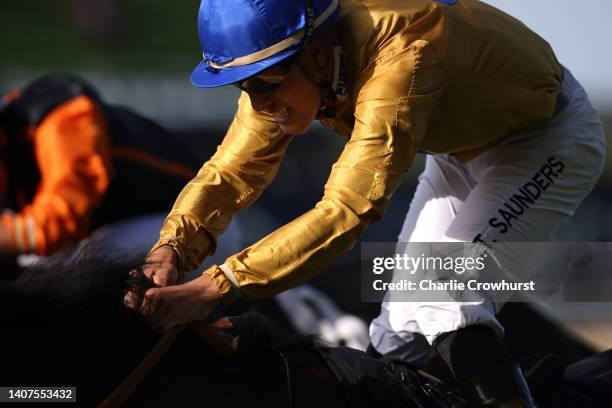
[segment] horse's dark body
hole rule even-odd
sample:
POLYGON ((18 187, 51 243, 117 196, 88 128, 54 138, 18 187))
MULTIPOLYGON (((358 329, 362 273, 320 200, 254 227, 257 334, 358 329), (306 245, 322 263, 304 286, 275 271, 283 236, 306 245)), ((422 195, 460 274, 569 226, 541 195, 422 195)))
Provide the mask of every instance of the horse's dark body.
MULTIPOLYGON (((287 380, 284 364, 279 355, 269 351, 246 358, 220 361, 196 334, 185 331, 178 338, 173 346, 127 401, 126 406, 191 406, 195 401, 220 406, 250 406, 254 398, 269 407, 288 407, 287 380)), ((36 337, 25 338, 21 336, 14 337, 15 342, 3 342, 3 349, 10 351, 9 355, 3 355, 3 371, 0 375, 0 384, 7 385, 76 386, 79 406, 94 407, 109 395, 141 360, 152 343, 147 341, 139 343, 128 334, 122 341, 135 343, 121 347, 120 338, 111 339, 102 337, 98 339, 64 336, 50 336, 45 333, 36 333, 36 337)), ((319 406, 343 406, 332 373, 324 373, 322 361, 316 361, 316 355, 285 352, 286 358, 292 363, 303 364, 307 362, 322 373, 311 373, 306 370, 291 370, 294 407, 319 406), (318 392, 307 392, 314 387, 318 392)))
MULTIPOLYGON (((28 271, 14 283, 0 286, 0 362, 0 386, 77 386, 78 406, 94 407, 111 393, 141 360, 159 338, 136 313, 122 306, 120 301, 126 288, 127 273, 138 261, 110 261, 81 254, 81 258, 51 263, 28 271)), ((207 406, 240 407, 258 406, 279 407, 352 407, 357 399, 363 407, 378 406, 375 398, 367 397, 380 390, 380 395, 403 390, 402 386, 389 385, 390 378, 382 375, 340 383, 337 374, 309 342, 297 342, 291 346, 265 347, 260 351, 238 357, 224 358, 216 354, 196 333, 187 328, 178 337, 173 345, 127 401, 126 406, 192 406, 196 403, 207 406), (346 395, 357 396, 352 402, 346 395)), ((564 397, 554 403, 564 404, 569 401, 591 401, 588 393, 606 393, 600 389, 610 383, 610 375, 604 372, 612 366, 610 355, 603 355, 598 359, 573 368, 574 379, 587 379, 576 386, 557 380, 548 387, 564 397), (599 383, 590 380, 594 371, 599 375, 599 383)), ((410 396, 397 395, 386 407, 420 406, 410 398, 423 399, 417 375, 410 396)), ((363 354, 354 353, 358 367, 379 366, 363 354)), ((449 407, 432 398, 423 406, 449 407)))

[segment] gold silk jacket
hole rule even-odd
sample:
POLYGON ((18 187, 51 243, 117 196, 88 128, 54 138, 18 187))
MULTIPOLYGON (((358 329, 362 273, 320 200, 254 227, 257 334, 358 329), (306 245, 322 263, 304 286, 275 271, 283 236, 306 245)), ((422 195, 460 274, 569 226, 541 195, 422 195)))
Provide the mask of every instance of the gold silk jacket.
MULTIPOLYGON (((228 258, 223 265, 206 271, 216 282, 222 295, 222 304, 227 305, 238 297, 255 298, 270 296, 305 281, 331 265, 356 243, 367 225, 381 218, 403 175, 410 167, 417 148, 433 153, 450 153, 465 162, 510 134, 543 124, 553 116, 562 78, 562 69, 549 45, 517 20, 486 4, 473 0, 460 0, 453 6, 426 0, 340 0, 340 17, 336 25, 345 59, 350 98, 338 107, 336 118, 320 120, 324 125, 344 136, 347 142, 326 183, 323 197, 314 208, 241 252, 228 258)), ((182 271, 193 269, 214 250, 216 239, 228 225, 233 215, 251 204, 274 178, 291 137, 282 133, 270 117, 253 110, 247 95, 242 94, 235 117, 219 149, 180 194, 164 225, 155 248, 164 244, 171 245, 178 252, 182 271)))

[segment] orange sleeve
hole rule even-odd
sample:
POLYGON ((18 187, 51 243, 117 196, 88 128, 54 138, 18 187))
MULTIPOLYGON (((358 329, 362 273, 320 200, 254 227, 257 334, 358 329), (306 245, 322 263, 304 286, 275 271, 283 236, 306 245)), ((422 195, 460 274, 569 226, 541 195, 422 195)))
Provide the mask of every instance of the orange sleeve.
POLYGON ((0 229, 6 234, 5 243, 9 241, 14 253, 25 253, 34 252, 41 255, 51 254, 66 244, 74 241, 86 235, 92 209, 96 206, 108 188, 110 176, 110 151, 107 126, 100 107, 89 98, 82 95, 67 102, 54 109, 40 124, 38 128, 30 130, 35 155, 41 176, 41 180, 33 201, 23 209, 20 214, 3 214, 0 229))

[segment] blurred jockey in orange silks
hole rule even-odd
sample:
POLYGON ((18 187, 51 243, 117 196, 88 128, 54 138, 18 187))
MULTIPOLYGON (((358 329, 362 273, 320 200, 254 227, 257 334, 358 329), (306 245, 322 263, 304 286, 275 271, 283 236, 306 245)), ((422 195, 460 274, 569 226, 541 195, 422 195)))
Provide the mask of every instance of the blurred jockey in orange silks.
POLYGON ((5 257, 12 257, 22 254, 48 255, 86 236, 96 227, 117 220, 146 213, 168 211, 184 184, 193 176, 200 163, 181 142, 155 123, 125 108, 109 105, 101 100, 94 89, 80 78, 71 76, 52 76, 39 79, 6 95, 0 112, 0 253, 5 257))

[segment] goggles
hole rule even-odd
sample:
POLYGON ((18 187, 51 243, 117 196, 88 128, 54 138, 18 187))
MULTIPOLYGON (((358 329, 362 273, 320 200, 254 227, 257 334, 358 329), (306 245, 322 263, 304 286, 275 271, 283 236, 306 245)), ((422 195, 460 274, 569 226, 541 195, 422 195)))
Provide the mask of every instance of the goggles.
POLYGON ((293 63, 297 60, 299 53, 253 76, 241 81, 235 82, 234 85, 243 91, 248 93, 267 94, 274 92, 287 78, 293 63))

